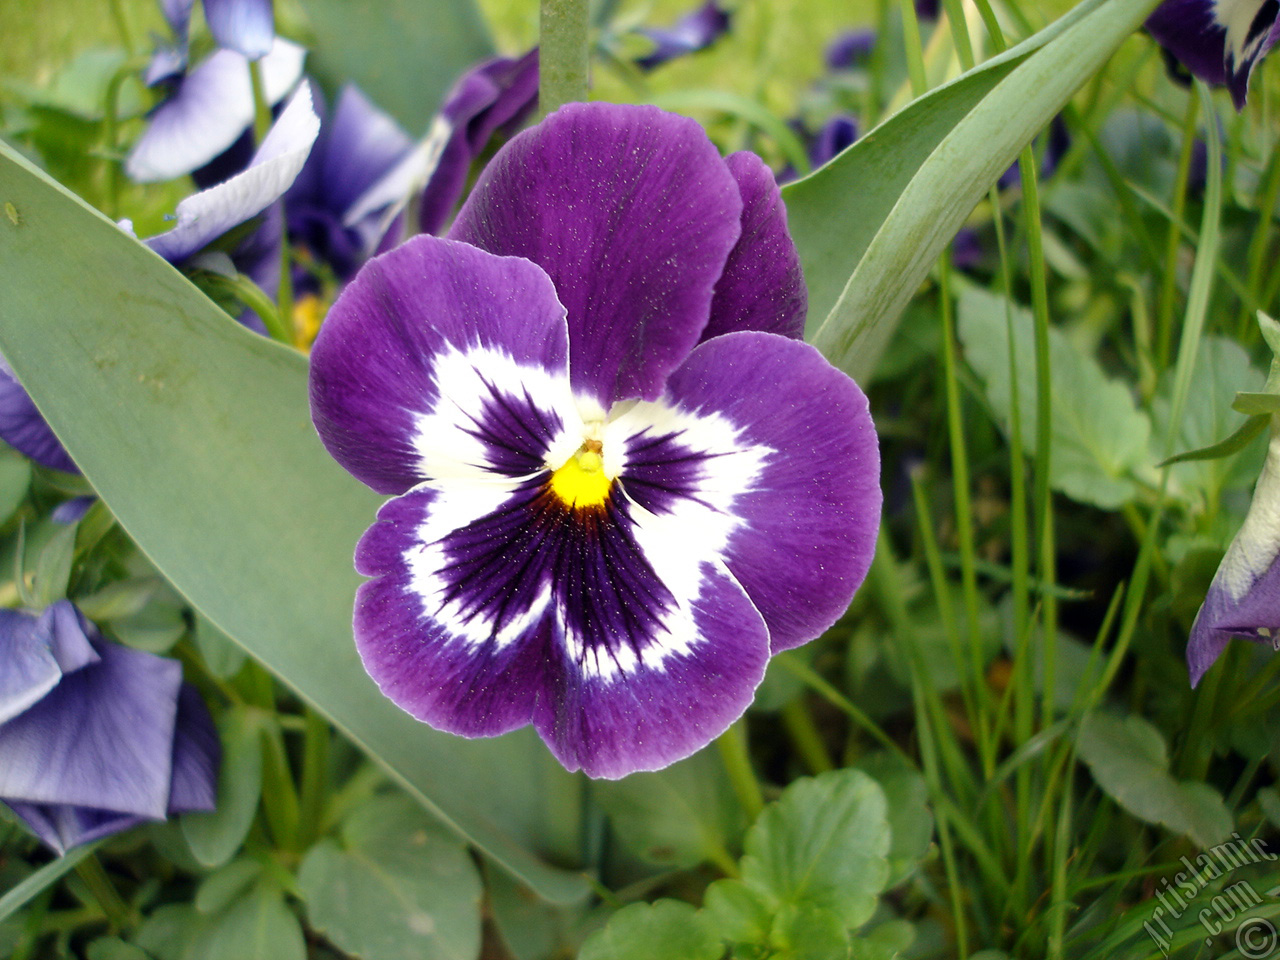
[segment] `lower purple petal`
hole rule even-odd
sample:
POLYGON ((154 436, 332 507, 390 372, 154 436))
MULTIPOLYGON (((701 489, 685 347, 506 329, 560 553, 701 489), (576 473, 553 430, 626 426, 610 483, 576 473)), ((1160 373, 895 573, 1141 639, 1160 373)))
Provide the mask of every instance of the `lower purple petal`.
POLYGON ((36 462, 48 468, 76 474, 80 471, 37 409, 34 402, 18 381, 7 361, 0 356, 0 439, 36 462))

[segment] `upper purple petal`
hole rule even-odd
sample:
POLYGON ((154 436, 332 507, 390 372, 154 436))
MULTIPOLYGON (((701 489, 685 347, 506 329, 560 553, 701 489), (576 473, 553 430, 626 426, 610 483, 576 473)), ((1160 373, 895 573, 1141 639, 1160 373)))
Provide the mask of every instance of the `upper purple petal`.
POLYGON ((812 639, 841 616, 870 566, 878 530, 881 504, 878 444, 865 395, 849 377, 834 368, 810 345, 761 333, 735 333, 701 343, 668 382, 668 400, 684 410, 719 413, 740 431, 740 441, 774 450, 759 479, 732 507, 742 523, 728 542, 727 565, 766 620, 774 654, 812 639))
POLYGON ((43 466, 70 473, 79 473, 80 471, 37 409, 33 401, 18 381, 7 361, 0 355, 0 438, 7 444, 43 466))
MULTIPOLYGON (((219 50, 192 70, 181 82, 173 96, 158 107, 151 116, 149 125, 126 159, 126 173, 137 182, 152 182, 172 179, 191 173, 231 147, 253 123, 254 105, 248 62, 242 54, 226 49, 219 50)), ((278 37, 268 55, 261 61, 266 98, 274 105, 295 87, 301 75, 305 50, 278 37)))
POLYGON ((807 292, 797 250, 787 230, 786 212, 774 175, 760 158, 752 153, 744 151, 730 156, 724 161, 737 182, 742 197, 741 234, 729 256, 715 290, 709 321, 702 335, 703 340, 732 331, 753 330, 775 333, 797 339, 802 338, 807 307, 807 292))
POLYGON ((171 784, 166 813, 170 816, 185 812, 214 810, 216 803, 218 771, 221 761, 221 743, 207 706, 195 687, 188 683, 183 683, 179 690, 173 743, 171 784))
POLYGON ((284 194, 301 170, 319 130, 319 120, 312 107, 309 88, 305 85, 299 88, 268 133, 246 170, 223 183, 185 198, 178 204, 176 212, 177 224, 173 229, 144 241, 158 254, 171 262, 179 262, 235 227, 260 213, 284 194))
MULTIPOLYGON (((401 493, 428 477, 420 431, 421 419, 466 398, 442 395, 438 364, 443 357, 479 350, 533 368, 564 373, 568 349, 563 310, 545 273, 525 260, 495 257, 468 245, 421 235, 366 264, 333 305, 312 348, 310 386, 313 421, 328 450, 349 472, 381 493, 401 493)), ((520 389, 519 383, 491 383, 499 391, 520 389)), ((480 371, 467 384, 487 382, 480 371)))
POLYGON ((220 47, 236 51, 251 60, 261 59, 270 51, 274 37, 273 13, 271 0, 204 0, 204 10, 207 23, 214 40, 220 47))
POLYGON ((592 394, 606 407, 617 399, 658 396, 669 373, 689 354, 708 322, 715 285, 739 236, 742 201, 738 185, 702 129, 694 121, 649 107, 595 103, 567 105, 533 128, 513 138, 487 166, 448 235, 500 255, 526 257, 547 271, 568 314, 572 377, 575 390, 592 394))
POLYGON ((730 28, 731 20, 730 13, 720 7, 716 0, 707 0, 699 8, 681 18, 670 28, 646 28, 636 31, 654 41, 655 47, 651 53, 637 60, 636 65, 643 70, 651 70, 673 59, 707 48, 730 28))

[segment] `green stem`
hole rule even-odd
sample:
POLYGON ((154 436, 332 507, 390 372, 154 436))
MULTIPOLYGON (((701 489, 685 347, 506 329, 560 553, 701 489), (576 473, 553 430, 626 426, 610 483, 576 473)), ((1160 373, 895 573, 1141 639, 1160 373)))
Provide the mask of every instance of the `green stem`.
POLYGON ((111 932, 116 933, 130 929, 132 925, 132 911, 115 888, 95 854, 91 854, 77 864, 75 870, 107 917, 111 932))
POLYGON ((739 719, 715 741, 716 743, 735 793, 749 820, 754 822, 764 808, 763 794, 750 762, 745 723, 745 719, 739 719))
POLYGON ((204 272, 199 275, 200 285, 212 291, 229 294, 240 300, 243 305, 256 313, 263 322, 270 337, 280 342, 292 345, 294 341, 291 326, 280 314, 275 303, 247 276, 240 274, 234 277, 211 272, 204 272))
POLYGON ((270 105, 267 101, 263 76, 262 72, 261 61, 249 61, 250 78, 254 104, 254 120, 253 127, 255 144, 261 144, 271 125, 271 114, 270 105))
POLYGON ((1258 304, 1261 309, 1267 309, 1267 302, 1258 299, 1262 291, 1262 282, 1268 268, 1266 254, 1271 245, 1272 233, 1277 199, 1280 195, 1280 142, 1273 145, 1263 184, 1256 199, 1259 221, 1249 245, 1248 258, 1249 270, 1247 280, 1250 302, 1243 305, 1239 325, 1242 340, 1245 333, 1253 328, 1255 318, 1250 304, 1258 304))
POLYGON ((590 0, 541 0, 540 15, 539 66, 540 73, 539 94, 540 111, 545 115, 570 102, 585 101, 588 97, 590 52, 589 42, 590 0))
POLYGON ((1189 174, 1192 158, 1199 104, 1199 98, 1190 90, 1187 99, 1187 105, 1181 132, 1182 142, 1172 207, 1172 215, 1166 242, 1165 259, 1158 302, 1156 359, 1157 369, 1162 370, 1168 367, 1173 339, 1172 331, 1177 292, 1178 256, 1181 246, 1181 229, 1185 212, 1189 174))
POLYGON ((125 14, 122 0, 110 0, 111 14, 122 45, 126 52, 132 55, 135 50, 133 44, 132 37, 125 14))
POLYGON ((813 775, 834 769, 834 764, 803 696, 799 696, 788 703, 782 708, 781 717, 784 726, 799 755, 813 775))
POLYGON ((300 835, 303 847, 309 846, 319 835, 322 827, 324 810, 327 800, 327 774, 329 758, 330 730, 327 720, 313 708, 307 707, 305 713, 303 760, 300 797, 300 835))
POLYGON ((920 97, 929 89, 923 58, 923 50, 918 21, 914 0, 900 0, 899 5, 902 19, 904 47, 913 97, 920 97))

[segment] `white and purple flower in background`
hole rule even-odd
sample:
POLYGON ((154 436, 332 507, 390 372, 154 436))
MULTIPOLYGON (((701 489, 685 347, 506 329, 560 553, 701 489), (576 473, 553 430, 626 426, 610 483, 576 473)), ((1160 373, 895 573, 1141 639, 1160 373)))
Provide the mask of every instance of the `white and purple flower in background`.
POLYGON ((60 600, 39 614, 0 609, 0 798, 56 853, 148 821, 157 821, 182 812, 211 810, 214 806, 221 747, 208 710, 196 689, 183 681, 179 662, 105 641, 69 600, 60 600))
POLYGON ((1247 515, 1218 568, 1191 630, 1186 653, 1192 686, 1196 685, 1221 654, 1233 637, 1274 645, 1280 642, 1280 464, 1280 424, 1272 414, 1270 446, 1247 515))
POLYGON ((1145 24, 1146 28, 1168 53, 1194 75, 1210 85, 1226 85, 1238 111, 1245 103, 1251 73, 1256 65, 1280 38, 1280 8, 1275 0, 1166 0, 1152 14, 1145 24))
POLYGON ((326 446, 345 468, 390 499, 356 549, 356 567, 370 579, 358 592, 354 623, 357 646, 371 678, 405 711, 439 729, 466 736, 493 736, 531 723, 564 766, 609 778, 665 766, 705 746, 746 710, 771 655, 814 639, 843 613, 871 561, 880 510, 878 446, 864 394, 800 338, 807 303, 800 267, 773 175, 752 153, 721 158, 697 123, 649 107, 571 104, 506 144, 485 170, 446 238, 418 237, 367 264, 335 303, 310 354, 313 420, 326 446))

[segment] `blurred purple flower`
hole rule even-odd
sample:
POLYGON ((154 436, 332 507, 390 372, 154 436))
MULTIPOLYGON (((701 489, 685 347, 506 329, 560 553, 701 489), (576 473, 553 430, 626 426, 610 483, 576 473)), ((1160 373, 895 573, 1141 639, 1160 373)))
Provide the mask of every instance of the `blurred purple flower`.
MULTIPOLYGON (((1044 148, 1038 170, 1039 179, 1047 179, 1054 173, 1071 146, 1071 134, 1061 115, 1055 115, 1048 128, 1047 141, 1044 148)), ((1020 185, 1021 177, 1019 164, 1015 162, 1003 173, 997 182, 1000 189, 1007 189, 1020 185)))
POLYGON ((877 36, 876 31, 869 29, 845 31, 827 46, 824 60, 829 70, 833 71, 850 70, 863 67, 869 60, 876 44, 877 36))
POLYGON ((366 668, 387 696, 418 719, 461 736, 491 736, 532 723, 564 766, 607 778, 664 766, 704 746, 746 710, 771 654, 812 640, 844 611, 871 558, 880 508, 877 443, 865 395, 801 340, 807 295, 778 190, 764 162, 748 152, 721 158, 697 123, 650 107, 572 103, 506 144, 484 170, 445 239, 420 236, 365 265, 335 304, 311 351, 313 422, 328 449, 350 473, 391 498, 357 548, 356 569, 371 578, 357 594, 354 635, 366 668))
MULTIPOLYGON (((270 50, 274 39, 274 20, 271 0, 203 0, 206 23, 218 48, 233 51, 250 60, 262 59, 270 50)), ((195 0, 160 0, 162 12, 173 33, 173 42, 159 44, 146 72, 145 81, 149 85, 172 78, 185 70, 188 57, 190 19, 195 0)))
POLYGON ((0 609, 0 798, 56 853, 148 821, 157 821, 182 812, 214 809, 220 745, 207 709, 196 689, 184 683, 179 662, 105 641, 69 600, 58 601, 39 615, 0 609))
POLYGON ((1174 61, 1208 84, 1227 86, 1237 111, 1244 108, 1251 72, 1280 37, 1280 8, 1274 0, 1165 0, 1146 21, 1145 27, 1174 61))
POLYGON ((1280 641, 1280 481, 1280 435, 1273 415, 1272 433, 1266 460, 1256 485, 1250 508, 1240 529, 1226 551, 1192 627, 1187 648, 1187 658, 1192 687, 1196 685, 1221 654, 1233 636, 1276 646, 1280 641))
POLYGON ((655 46, 652 52, 636 60, 636 66, 642 70, 649 71, 674 59, 708 48, 721 36, 729 30, 732 16, 714 0, 707 0, 700 7, 681 18, 671 28, 641 28, 637 32, 653 41, 655 46))

